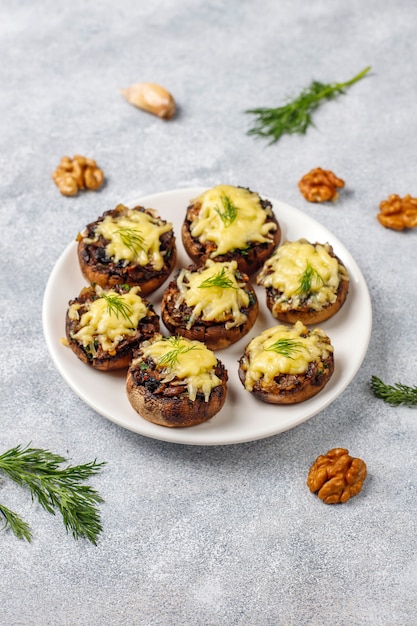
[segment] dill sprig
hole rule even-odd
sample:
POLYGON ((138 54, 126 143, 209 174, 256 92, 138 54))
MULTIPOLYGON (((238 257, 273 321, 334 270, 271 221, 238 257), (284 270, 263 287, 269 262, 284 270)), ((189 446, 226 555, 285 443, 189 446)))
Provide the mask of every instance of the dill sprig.
POLYGON ((124 245, 129 249, 136 255, 138 254, 140 250, 147 252, 146 251, 143 245, 145 240, 138 230, 134 228, 125 227, 121 227, 113 232, 119 235, 124 245))
POLYGON ((307 262, 306 268, 302 274, 300 278, 300 283, 297 292, 303 294, 307 294, 311 291, 313 280, 317 282, 322 285, 324 284, 324 280, 320 274, 311 264, 307 262))
POLYGON ((123 300, 122 295, 114 294, 106 294, 104 293, 100 296, 104 298, 107 304, 107 311, 109 315, 114 315, 119 319, 119 314, 130 323, 133 328, 134 325, 130 317, 132 313, 132 307, 123 300))
MULTIPOLYGON (((17 446, 0 455, 0 468, 8 477, 21 486, 26 486, 30 491, 32 500, 36 499, 43 508, 51 514, 55 514, 56 510, 60 511, 67 532, 71 531, 74 539, 85 538, 95 544, 98 536, 102 529, 98 510, 96 505, 104 501, 95 490, 82 482, 99 472, 104 463, 99 463, 95 460, 89 463, 61 468, 61 464, 68 460, 47 450, 37 448, 17 446)), ((31 541, 32 535, 29 526, 15 513, 0 505, 0 513, 5 521, 5 527, 10 527, 17 537, 31 541)))
POLYGON ((373 375, 371 378, 370 386, 372 391, 376 397, 383 400, 393 406, 405 405, 410 406, 417 406, 417 387, 411 387, 401 383, 396 383, 393 385, 389 385, 385 383, 379 378, 373 375))
POLYGON ((347 82, 326 84, 313 80, 309 87, 303 89, 299 95, 282 106, 274 108, 262 107, 247 110, 246 112, 255 116, 255 124, 248 132, 248 134, 270 139, 270 144, 277 142, 283 134, 305 134, 308 128, 314 124, 312 114, 324 101, 331 100, 346 92, 347 88, 360 80, 370 71, 371 67, 367 67, 347 82))
POLYGON ((226 228, 230 226, 235 220, 238 212, 238 208, 225 193, 221 196, 222 208, 216 208, 216 211, 220 217, 223 223, 226 228))
POLYGON ((227 270, 224 266, 218 273, 206 279, 197 287, 202 288, 219 287, 224 289, 229 288, 238 289, 233 282, 226 274, 227 270))
POLYGON ((0 503, 0 514, 4 519, 5 523, 3 529, 10 527, 13 532, 17 538, 26 540, 31 543, 32 537, 32 533, 30 527, 28 523, 21 519, 21 517, 0 503))
POLYGON ((300 352, 301 348, 304 347, 302 343, 294 339, 288 338, 280 338, 272 344, 265 349, 265 351, 273 351, 289 359, 294 359, 293 354, 300 352))
POLYGON ((190 345, 183 343, 183 339, 181 336, 169 337, 163 339, 169 342, 173 347, 173 349, 167 352, 162 356, 158 359, 158 365, 163 367, 167 367, 171 369, 175 367, 180 355, 199 348, 196 344, 190 345))

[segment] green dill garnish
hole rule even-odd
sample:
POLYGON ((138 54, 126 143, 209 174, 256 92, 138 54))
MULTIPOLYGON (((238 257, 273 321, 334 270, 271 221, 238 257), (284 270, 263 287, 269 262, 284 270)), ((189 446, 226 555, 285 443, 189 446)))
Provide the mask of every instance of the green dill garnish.
POLYGON ((136 255, 138 254, 140 250, 147 252, 146 251, 143 246, 144 242, 144 238, 137 229, 133 228, 126 227, 122 227, 114 231, 114 233, 119 235, 124 245, 136 255))
POLYGON ((385 383, 379 378, 375 376, 372 376, 370 385, 372 391, 376 397, 383 400, 387 403, 393 406, 405 405, 410 406, 417 406, 417 387, 411 387, 400 383, 396 383, 393 385, 389 385, 385 383))
POLYGON ((293 354, 298 353, 302 349, 303 345, 302 343, 294 339, 288 338, 280 338, 272 344, 265 349, 265 351, 273 351, 289 359, 293 359, 293 354))
POLYGON ((224 266, 218 273, 204 280, 199 286, 199 288, 208 288, 212 287, 229 288, 237 289, 232 280, 226 275, 226 270, 224 266))
POLYGON ((300 284, 296 292, 303 294, 307 294, 311 291, 313 280, 316 280, 319 284, 323 285, 324 281, 318 271, 314 268, 307 262, 306 268, 300 278, 300 284))
POLYGON ((134 326, 130 316, 133 312, 131 306, 126 303, 123 299, 121 295, 108 295, 103 293, 102 295, 103 299, 107 302, 107 311, 109 315, 114 315, 119 319, 119 314, 130 323, 133 328, 134 326))
POLYGON ((31 543, 32 537, 32 533, 29 524, 23 520, 20 516, 9 509, 3 505, 0 504, 0 516, 2 516, 5 522, 3 528, 5 529, 9 527, 13 532, 17 538, 26 540, 31 543))
POLYGON ((223 223, 226 228, 230 226, 235 220, 237 216, 238 211, 238 207, 235 206, 231 200, 226 194, 223 194, 221 198, 223 208, 216 208, 216 211, 220 217, 223 223))
POLYGON ((313 125, 312 114, 324 101, 331 100, 344 93, 346 89, 361 79, 370 71, 371 67, 367 67, 347 82, 326 84, 313 80, 309 87, 302 90, 299 96, 276 108, 261 107, 247 110, 246 112, 255 116, 255 125, 249 130, 247 134, 270 139, 270 144, 277 142, 285 134, 305 134, 308 128, 313 125))
POLYGON ((168 337, 163 339, 171 344, 173 347, 173 349, 163 355, 158 361, 158 365, 171 368, 175 367, 176 363, 178 362, 179 356, 195 349, 200 349, 196 344, 190 345, 180 344, 184 339, 180 336, 175 337, 168 337))
MULTIPOLYGON (((48 450, 37 448, 17 446, 0 455, 0 470, 16 483, 29 489, 32 499, 37 501, 48 512, 54 515, 57 510, 61 513, 67 532, 71 531, 74 539, 85 538, 95 544, 98 536, 102 529, 97 504, 104 501, 92 487, 82 483, 88 478, 98 473, 105 463, 94 462, 74 466, 60 467, 67 459, 48 450)), ((0 505, 0 516, 5 521, 4 528, 9 527, 18 538, 24 539, 30 542, 32 538, 31 530, 28 524, 15 513, 3 505, 0 505)))

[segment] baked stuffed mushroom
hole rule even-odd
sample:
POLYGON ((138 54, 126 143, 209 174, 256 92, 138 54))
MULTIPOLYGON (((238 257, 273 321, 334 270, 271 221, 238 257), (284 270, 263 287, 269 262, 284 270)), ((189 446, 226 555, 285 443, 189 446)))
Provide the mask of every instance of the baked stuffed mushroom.
POLYGON ((187 209, 182 228, 182 240, 186 251, 195 264, 201 265, 209 258, 221 262, 235 260, 240 270, 249 275, 257 271, 279 243, 281 234, 280 226, 274 214, 271 202, 246 188, 227 185, 219 185, 206 191, 191 201, 187 209))
POLYGON ((257 277, 257 284, 266 288, 266 303, 273 316, 281 321, 294 323, 299 320, 308 325, 319 324, 336 314, 345 302, 349 288, 349 277, 347 269, 334 253, 331 244, 311 243, 304 239, 292 242, 287 241, 277 248, 273 254, 265 263, 257 277))
POLYGON ((77 298, 70 301, 66 315, 66 334, 68 345, 80 360, 96 369, 104 371, 123 369, 128 367, 133 357, 133 352, 143 341, 151 338, 154 334, 159 332, 159 316, 154 312, 152 304, 139 295, 139 287, 116 286, 112 289, 104 290, 98 285, 83 288, 77 298))
POLYGON ((298 321, 291 327, 284 325, 279 325, 265 330, 248 344, 239 362, 239 378, 246 390, 262 401, 274 404, 292 404, 304 401, 314 396, 322 390, 331 378, 334 370, 334 350, 329 338, 321 329, 308 330, 302 322, 298 321))
POLYGON ((172 224, 160 218, 155 210, 139 206, 131 209, 121 204, 114 209, 107 212, 85 228, 84 232, 78 235, 78 259, 83 276, 90 283, 95 283, 106 289, 118 284, 127 284, 131 286, 140 286, 142 295, 147 295, 158 289, 169 276, 176 263, 176 244, 172 224))
POLYGON ((227 389, 227 372, 224 366, 203 343, 178 336, 164 337, 160 336, 142 344, 136 354, 128 371, 126 386, 127 396, 132 406, 144 419, 162 426, 174 428, 189 427, 207 421, 219 412, 225 402, 227 389))
POLYGON ((161 303, 161 318, 170 333, 179 335, 204 342, 209 349, 214 350, 222 349, 236 342, 249 332, 255 322, 258 312, 258 303, 256 295, 247 275, 241 273, 235 260, 221 263, 208 259, 203 267, 199 268, 194 265, 180 269, 165 291, 161 303))

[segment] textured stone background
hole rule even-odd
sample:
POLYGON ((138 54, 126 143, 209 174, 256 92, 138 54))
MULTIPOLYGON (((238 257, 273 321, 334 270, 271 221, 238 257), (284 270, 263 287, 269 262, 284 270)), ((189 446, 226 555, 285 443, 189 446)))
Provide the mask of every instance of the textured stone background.
POLYGON ((7 625, 243 625, 414 625, 416 621, 417 409, 392 408, 372 396, 368 387, 372 373, 391 383, 417 384, 416 330, 417 230, 399 233, 383 229, 375 219, 379 202, 392 193, 416 195, 417 6, 414 0, 354 0, 347 2, 292 0, 175 0, 55 3, 50 0, 12 0, 0 4, 0 114, 1 341, 0 451, 21 443, 50 448, 79 464, 97 458, 108 463, 93 483, 106 501, 101 508, 104 530, 97 547, 66 535, 61 519, 47 514, 21 489, 0 477, 0 502, 19 513, 33 526, 33 543, 19 541, 8 531, 0 532, 0 623, 7 625), (233 446, 191 447, 159 442, 124 430, 92 411, 69 389, 53 365, 43 338, 41 311, 45 283, 59 255, 82 226, 121 201, 165 190, 223 182, 245 185, 300 208, 330 229, 353 254, 367 281, 373 304, 373 331, 367 356, 352 383, 332 405, 298 428, 266 440, 233 446), (286 137, 272 147, 245 134, 251 120, 242 112, 249 107, 276 105, 315 79, 327 82, 348 79, 369 64, 373 73, 336 101, 326 104, 315 116, 316 127, 305 136, 286 137), (327 507, 309 493, 304 483, 309 466, 318 454, 340 445, 367 461, 369 475, 362 493, 344 506, 327 507), (102 192, 63 199, 50 177, 61 156, 76 153, 95 157, 108 180, 102 192), (119 88, 140 81, 160 82, 174 94, 179 106, 179 115, 167 124, 130 106, 120 97, 119 88), (336 205, 317 206, 305 203, 296 186, 302 174, 319 165, 344 177, 347 185, 336 205))

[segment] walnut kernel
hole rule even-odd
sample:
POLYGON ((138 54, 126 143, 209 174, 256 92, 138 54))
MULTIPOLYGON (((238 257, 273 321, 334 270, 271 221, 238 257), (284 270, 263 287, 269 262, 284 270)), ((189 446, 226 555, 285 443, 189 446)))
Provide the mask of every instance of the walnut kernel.
POLYGON ((344 503, 361 491, 364 481, 367 475, 367 470, 365 462, 358 458, 351 457, 348 453, 348 449, 339 448, 335 448, 318 457, 311 467, 308 475, 307 484, 311 492, 316 493, 325 504, 344 503))
POLYGON ((97 165, 95 160, 79 155, 75 155, 73 159, 67 156, 63 156, 58 166, 52 174, 53 179, 61 193, 66 196, 73 196, 77 194, 79 190, 83 189, 96 190, 102 186, 104 181, 104 175, 101 169, 97 165))
POLYGON ((408 194, 402 198, 396 194, 391 194, 387 199, 382 201, 379 206, 380 212, 377 216, 378 221, 385 227, 396 230, 403 230, 406 228, 413 228, 417 227, 417 199, 408 194))
POLYGON ((338 188, 343 188, 345 184, 343 180, 337 177, 332 171, 323 169, 319 167, 312 170, 301 178, 298 184, 301 193, 307 201, 319 203, 321 202, 334 201, 338 198, 338 188))

